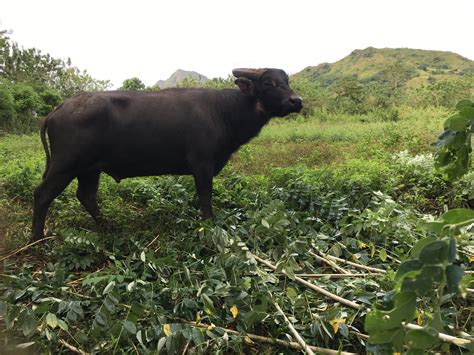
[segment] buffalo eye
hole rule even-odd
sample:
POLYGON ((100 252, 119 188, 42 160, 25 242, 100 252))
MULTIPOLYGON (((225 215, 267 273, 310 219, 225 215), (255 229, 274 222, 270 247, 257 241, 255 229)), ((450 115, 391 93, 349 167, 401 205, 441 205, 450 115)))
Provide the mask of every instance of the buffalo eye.
POLYGON ((266 88, 270 88, 275 86, 275 83, 272 81, 267 81, 269 80, 263 82, 263 86, 266 88))

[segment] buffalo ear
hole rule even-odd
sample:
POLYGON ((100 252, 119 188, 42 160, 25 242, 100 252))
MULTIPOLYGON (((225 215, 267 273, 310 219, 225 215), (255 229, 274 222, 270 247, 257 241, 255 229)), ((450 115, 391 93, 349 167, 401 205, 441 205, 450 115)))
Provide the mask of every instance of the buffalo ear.
POLYGON ((250 96, 254 96, 256 92, 255 90, 255 86, 252 80, 249 79, 244 77, 240 77, 235 80, 235 83, 243 93, 250 96))

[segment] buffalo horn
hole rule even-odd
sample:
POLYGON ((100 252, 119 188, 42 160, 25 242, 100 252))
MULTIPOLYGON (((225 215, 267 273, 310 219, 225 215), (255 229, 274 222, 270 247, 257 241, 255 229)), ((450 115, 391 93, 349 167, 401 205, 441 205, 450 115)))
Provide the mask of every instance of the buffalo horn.
POLYGON ((243 77, 253 80, 257 80, 266 70, 267 69, 261 69, 241 68, 237 68, 239 69, 234 69, 232 72, 233 74, 236 78, 243 77))

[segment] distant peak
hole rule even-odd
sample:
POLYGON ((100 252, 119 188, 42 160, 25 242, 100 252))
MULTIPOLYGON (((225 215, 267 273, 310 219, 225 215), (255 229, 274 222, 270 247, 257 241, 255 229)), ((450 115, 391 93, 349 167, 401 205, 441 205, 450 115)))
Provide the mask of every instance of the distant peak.
POLYGON ((159 80, 156 84, 161 88, 176 87, 178 83, 186 79, 194 80, 200 83, 203 83, 209 80, 207 77, 195 71, 191 71, 180 69, 178 69, 174 72, 173 72, 169 78, 165 80, 159 80))

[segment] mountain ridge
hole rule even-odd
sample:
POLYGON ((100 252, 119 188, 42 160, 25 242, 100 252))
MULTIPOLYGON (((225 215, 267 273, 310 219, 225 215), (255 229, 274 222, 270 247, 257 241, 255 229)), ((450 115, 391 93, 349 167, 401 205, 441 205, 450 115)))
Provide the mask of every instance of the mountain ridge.
POLYGON ((415 49, 409 48, 380 48, 368 47, 364 49, 357 49, 338 61, 331 63, 324 63, 314 66, 309 66, 291 76, 295 79, 306 79, 317 82, 323 86, 327 86, 345 77, 352 77, 362 81, 373 81, 382 80, 387 74, 404 76, 405 86, 415 87, 436 81, 457 79, 462 77, 466 74, 474 73, 474 61, 453 52, 445 51, 415 49))

